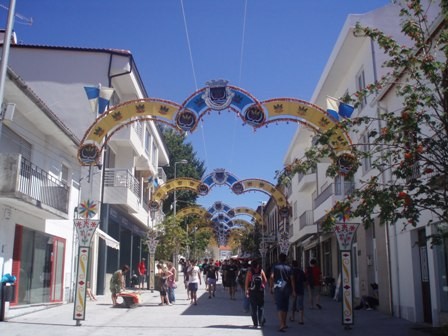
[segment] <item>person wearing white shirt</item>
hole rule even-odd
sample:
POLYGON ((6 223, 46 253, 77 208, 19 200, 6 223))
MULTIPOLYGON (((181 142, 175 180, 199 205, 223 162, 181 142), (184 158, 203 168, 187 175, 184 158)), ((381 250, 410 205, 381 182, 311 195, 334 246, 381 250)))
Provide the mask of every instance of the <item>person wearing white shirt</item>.
POLYGON ((198 286, 202 284, 201 277, 201 272, 198 266, 197 265, 197 261, 193 260, 190 267, 189 267, 187 273, 188 271, 189 280, 188 289, 190 292, 191 304, 197 305, 197 294, 198 286))

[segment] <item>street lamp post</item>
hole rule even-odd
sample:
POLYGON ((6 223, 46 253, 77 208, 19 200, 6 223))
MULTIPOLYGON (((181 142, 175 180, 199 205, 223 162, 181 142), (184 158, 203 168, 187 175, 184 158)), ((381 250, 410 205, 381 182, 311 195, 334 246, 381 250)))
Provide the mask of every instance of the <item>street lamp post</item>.
POLYGON ((155 254, 157 246, 159 242, 158 239, 158 235, 156 231, 152 229, 149 229, 146 235, 146 239, 145 244, 146 242, 149 252, 149 270, 148 289, 150 289, 152 294, 153 293, 155 286, 155 254))
MULTIPOLYGON (((178 250, 176 250, 173 256, 173 263, 176 270, 176 282, 178 279, 178 254, 179 254, 178 250)), ((173 211, 174 219, 175 220, 176 220, 177 202, 177 196, 176 189, 174 189, 173 211)), ((181 159, 183 160, 177 161, 175 162, 174 167, 174 179, 178 178, 177 177, 177 165, 180 164, 186 164, 189 162, 185 159, 181 159)))
POLYGON ((261 242, 259 251, 260 251, 262 259, 262 268, 266 269, 265 261, 266 257, 267 249, 265 241, 265 235, 264 230, 265 232, 264 223, 264 207, 266 204, 266 202, 260 202, 261 204, 261 222, 262 238, 262 242, 261 242))

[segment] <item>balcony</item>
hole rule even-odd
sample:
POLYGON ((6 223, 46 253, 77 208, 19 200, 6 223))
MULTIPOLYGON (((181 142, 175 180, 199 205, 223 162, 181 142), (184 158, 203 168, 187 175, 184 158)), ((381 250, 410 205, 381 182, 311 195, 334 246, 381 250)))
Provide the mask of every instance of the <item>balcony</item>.
POLYGON ((165 172, 163 168, 162 167, 158 167, 158 173, 157 178, 158 176, 158 181, 159 185, 160 185, 164 184, 167 180, 167 177, 165 172))
POLYGON ((315 191, 313 194, 313 198, 314 220, 320 219, 320 218, 325 215, 326 211, 330 210, 334 206, 335 202, 340 200, 346 196, 352 194, 355 188, 355 183, 352 181, 345 181, 342 183, 332 183, 327 186, 318 194, 315 191))
POLYGON ((308 210, 303 212, 299 219, 299 226, 300 230, 299 231, 298 238, 301 242, 302 241, 314 234, 317 233, 317 226, 314 222, 314 213, 312 210, 308 210))
POLYGON ((141 183, 133 176, 129 170, 125 169, 108 168, 104 173, 104 203, 122 205, 131 213, 136 213, 143 207, 141 195, 141 183))
POLYGON ((67 185, 23 157, 19 154, 4 154, 0 156, 0 197, 6 203, 32 213, 42 218, 55 219, 68 218, 68 209, 69 193, 70 189, 67 185))
POLYGON ((300 230, 304 229, 306 226, 310 226, 314 225, 314 220, 313 211, 309 210, 304 212, 303 213, 299 219, 299 224, 300 230))
POLYGON ((297 191, 302 192, 300 191, 304 191, 308 189, 316 184, 316 179, 315 170, 311 170, 304 174, 302 173, 298 174, 298 180, 297 191))

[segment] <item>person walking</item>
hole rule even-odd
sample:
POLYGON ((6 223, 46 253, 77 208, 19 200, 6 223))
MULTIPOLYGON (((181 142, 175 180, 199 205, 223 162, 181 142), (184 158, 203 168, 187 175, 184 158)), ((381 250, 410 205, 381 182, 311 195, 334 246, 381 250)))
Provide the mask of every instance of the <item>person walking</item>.
POLYGON ((308 285, 310 309, 313 309, 314 303, 318 309, 322 309, 322 306, 320 304, 320 295, 322 280, 322 273, 320 268, 317 264, 316 258, 315 260, 314 258, 310 260, 309 265, 306 270, 306 276, 308 285))
POLYGON ((184 263, 182 271, 183 271, 184 277, 184 283, 185 289, 187 292, 187 300, 191 299, 190 298, 190 292, 188 287, 189 281, 189 277, 188 270, 191 264, 190 260, 186 260, 186 262, 184 263))
POLYGON ((201 271, 199 267, 197 265, 197 261, 193 260, 187 272, 188 272, 189 278, 188 288, 190 292, 191 304, 197 305, 197 296, 198 286, 202 284, 201 275, 201 271))
POLYGON ((157 265, 160 283, 160 293, 161 303, 158 305, 172 305, 170 301, 169 300, 167 291, 168 291, 167 279, 171 274, 172 273, 168 271, 167 266, 161 263, 157 264, 157 265))
POLYGON ((167 292, 169 300, 171 304, 174 304, 176 300, 175 295, 175 290, 177 287, 176 280, 175 282, 176 276, 176 270, 172 262, 167 262, 167 269, 172 274, 168 276, 167 281, 167 292))
POLYGON ((142 258, 140 262, 138 264, 137 269, 139 277, 138 286, 140 289, 144 289, 145 288, 146 270, 146 262, 145 258, 142 258))
POLYGON ((249 300, 251 309, 251 316, 253 323, 253 328, 263 327, 266 321, 264 314, 264 292, 267 281, 266 275, 257 260, 253 260, 247 272, 245 283, 245 292, 246 296, 249 300))
POLYGON ((296 296, 295 287, 295 281, 293 276, 291 267, 286 263, 287 256, 283 252, 279 256, 279 262, 272 267, 270 279, 270 291, 274 296, 276 306, 279 320, 279 332, 285 332, 287 327, 286 318, 287 320, 287 314, 289 310, 289 299, 290 295, 296 296))
POLYGON ((117 296, 121 291, 125 289, 125 275, 129 270, 130 269, 128 265, 123 265, 120 270, 115 271, 110 281, 110 288, 113 306, 118 306, 117 301, 117 296))
POLYGON ((203 262, 200 268, 203 274, 204 281, 205 285, 205 289, 207 292, 208 288, 207 277, 207 273, 209 265, 209 261, 208 258, 204 258, 203 262))
POLYGON ((230 299, 232 300, 236 300, 236 291, 237 285, 236 281, 238 270, 235 260, 231 259, 229 264, 227 268, 226 275, 225 274, 226 282, 229 287, 229 291, 230 299))
POLYGON ((304 324, 304 292, 306 280, 306 277, 304 272, 300 266, 298 260, 292 260, 292 273, 295 281, 296 297, 292 296, 292 303, 290 321, 295 321, 295 312, 298 312, 298 323, 302 325, 304 324))
POLYGON ((243 310, 246 314, 247 313, 249 312, 250 304, 249 299, 246 294, 245 285, 246 278, 249 267, 248 262, 244 262, 239 270, 237 278, 238 285, 240 286, 241 291, 243 294, 243 310))
POLYGON ((210 258, 210 262, 207 268, 207 282, 209 295, 209 299, 211 299, 212 295, 215 297, 216 288, 216 284, 218 280, 219 276, 218 275, 218 267, 214 264, 214 260, 210 258))

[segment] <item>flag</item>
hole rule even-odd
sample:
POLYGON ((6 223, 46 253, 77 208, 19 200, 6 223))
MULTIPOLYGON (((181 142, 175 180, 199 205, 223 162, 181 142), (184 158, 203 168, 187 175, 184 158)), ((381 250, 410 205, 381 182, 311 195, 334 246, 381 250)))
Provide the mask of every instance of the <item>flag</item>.
POLYGON ((112 95, 114 91, 114 88, 104 87, 84 87, 88 99, 91 105, 92 111, 97 114, 101 114, 105 112, 107 108, 112 95))
POLYGON ((327 97, 327 113, 333 118, 338 121, 340 120, 340 117, 346 118, 350 118, 354 110, 354 107, 341 101, 338 99, 331 97, 327 97))

